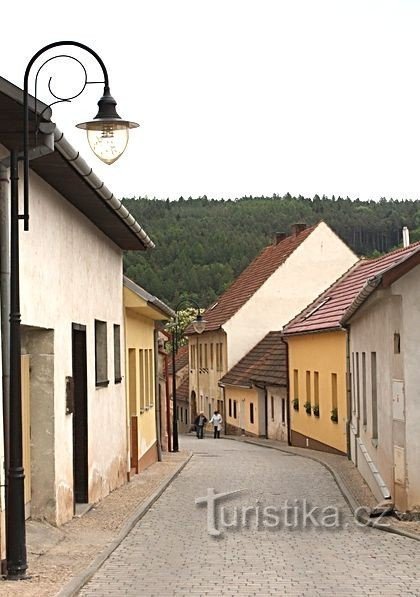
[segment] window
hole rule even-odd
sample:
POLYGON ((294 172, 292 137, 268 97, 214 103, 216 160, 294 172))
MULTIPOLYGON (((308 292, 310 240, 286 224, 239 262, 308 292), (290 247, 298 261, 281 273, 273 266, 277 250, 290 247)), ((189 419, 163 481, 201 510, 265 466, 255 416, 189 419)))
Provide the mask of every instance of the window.
POLYGON ((336 411, 338 407, 337 398, 337 374, 332 372, 331 376, 331 380, 332 400, 331 404, 333 409, 331 410, 336 411))
POLYGON ((235 399, 233 402, 233 418, 236 419, 237 417, 237 402, 235 399))
POLYGON ((199 347, 199 365, 200 371, 203 367, 203 346, 200 342, 199 347))
POLYGON ((208 417, 210 421, 212 414, 211 409, 211 405, 209 402, 208 407, 208 414, 209 416, 208 417))
POLYGON ((223 369, 223 343, 216 343, 216 370, 218 371, 222 371, 223 369))
POLYGON ((108 378, 107 355, 107 325, 105 321, 95 320, 95 372, 96 386, 108 386, 109 383, 108 378))
POLYGON ((205 343, 204 348, 204 368, 207 369, 208 369, 208 347, 207 343, 205 343))
POLYGON ((314 406, 315 406, 319 407, 319 373, 320 372, 316 371, 314 373, 314 406))
POLYGON ((232 417, 232 401, 233 400, 229 399, 228 406, 229 417, 232 417))
POLYGON ((357 418, 360 419, 360 382, 359 361, 359 354, 360 353, 356 352, 356 381, 355 379, 356 387, 356 406, 357 418))
POLYGON ((177 405, 176 410, 176 418, 178 422, 179 420, 179 408, 177 405))
POLYGON ((114 327, 114 379, 115 383, 119 383, 122 381, 121 370, 121 356, 120 333, 120 325, 114 324, 113 329, 114 327))
POLYGON ((365 428, 367 424, 367 407, 366 384, 366 353, 362 351, 362 423, 365 428))
POLYGON ((398 333, 394 333, 394 354, 400 354, 400 334, 398 333))
POLYGON ((272 394, 271 397, 271 418, 274 422, 274 398, 272 394))
POLYGON ((371 352, 371 376, 372 398, 372 439, 377 441, 378 435, 378 415, 377 392, 377 371, 376 352, 371 352))
POLYGON ((210 368, 213 369, 214 354, 214 346, 212 342, 210 345, 210 368))
POLYGON ((294 394, 294 399, 298 399, 299 397, 299 393, 298 374, 298 370, 296 369, 294 369, 294 388, 293 386, 294 394))
POLYGON ((186 407, 185 412, 185 423, 188 424, 188 410, 186 407))
POLYGON ((154 372, 153 353, 153 349, 148 349, 148 370, 149 368, 148 377, 148 391, 147 398, 149 407, 152 407, 154 402, 154 372))
POLYGON ((311 403, 311 375, 310 371, 306 371, 306 401, 309 403, 311 403))
POLYGON ((140 407, 140 413, 143 413, 145 409, 145 374, 144 357, 144 353, 143 349, 139 349, 139 385, 140 407))
POLYGON ((250 406, 250 423, 253 424, 254 422, 254 405, 251 401, 250 406))
POLYGON ((351 369, 352 373, 352 380, 351 378, 352 385, 352 402, 353 412, 355 415, 356 409, 356 402, 355 381, 355 363, 354 352, 352 352, 352 365, 351 369))
POLYGON ((283 424, 285 424, 286 420, 286 399, 284 398, 282 398, 282 419, 281 419, 283 424))
POLYGON ((196 369, 196 347, 197 346, 193 345, 191 347, 191 367, 192 369, 196 369))

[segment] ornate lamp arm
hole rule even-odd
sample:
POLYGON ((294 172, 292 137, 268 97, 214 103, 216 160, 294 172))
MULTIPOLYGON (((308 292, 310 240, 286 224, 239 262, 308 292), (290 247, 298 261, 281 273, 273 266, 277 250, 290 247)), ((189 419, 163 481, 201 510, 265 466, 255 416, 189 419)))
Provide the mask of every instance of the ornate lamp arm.
POLYGON ((24 76, 24 142, 23 146, 24 176, 24 212, 22 217, 20 214, 19 219, 24 219, 24 229, 26 232, 29 228, 29 116, 28 101, 29 99, 28 86, 30 71, 35 61, 45 52, 53 48, 63 46, 74 46, 83 49, 92 55, 98 62, 102 70, 104 78, 104 96, 109 89, 109 80, 106 67, 99 55, 93 50, 87 46, 79 42, 71 41, 61 41, 48 44, 35 53, 28 63, 24 76))

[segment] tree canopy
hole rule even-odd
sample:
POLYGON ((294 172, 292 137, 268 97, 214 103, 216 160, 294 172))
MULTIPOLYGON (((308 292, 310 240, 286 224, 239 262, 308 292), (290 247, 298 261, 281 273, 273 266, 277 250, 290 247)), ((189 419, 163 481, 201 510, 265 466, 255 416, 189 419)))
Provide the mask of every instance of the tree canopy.
POLYGON ((129 251, 124 256, 124 268, 126 275, 153 294, 174 307, 183 297, 193 299, 203 307, 207 307, 222 293, 261 250, 271 242, 276 232, 289 232, 293 223, 304 222, 309 225, 324 221, 360 256, 370 256, 387 252, 401 243, 403 225, 409 228, 411 242, 420 240, 420 200, 397 200, 364 201, 314 195, 313 199, 287 194, 282 197, 275 195, 271 197, 245 197, 235 200, 213 200, 206 197, 185 199, 181 197, 176 201, 141 198, 128 198, 123 200, 124 204, 155 242, 156 248, 145 253, 129 251))

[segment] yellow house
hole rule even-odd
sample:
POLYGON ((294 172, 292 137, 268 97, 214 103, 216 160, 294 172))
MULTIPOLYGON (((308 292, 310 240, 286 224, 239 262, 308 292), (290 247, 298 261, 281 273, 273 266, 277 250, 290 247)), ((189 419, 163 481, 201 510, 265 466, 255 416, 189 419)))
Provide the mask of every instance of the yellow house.
POLYGON ((342 324, 343 315, 361 291, 369 286, 369 281, 384 267, 384 257, 372 260, 362 259, 356 264, 287 325, 282 332, 288 344, 289 364, 289 398, 291 417, 291 444, 295 445, 338 453, 349 453, 349 438, 348 431, 351 415, 348 397, 350 392, 348 357, 348 332, 342 324))
POLYGON ((287 347, 282 340, 280 331, 269 333, 227 373, 221 379, 219 384, 224 390, 225 416, 225 428, 227 433, 267 437, 287 442, 288 432, 287 387, 287 347))
POLYGON ((158 405, 156 374, 157 344, 156 322, 168 320, 175 315, 173 311, 161 301, 124 276, 123 292, 124 296, 125 324, 126 370, 127 421, 128 439, 128 452, 131 471, 137 473, 158 460, 158 447, 160 426, 157 422, 160 416, 158 405))
POLYGON ((343 453, 347 453, 346 432, 347 411, 346 406, 346 349, 347 333, 343 329, 332 332, 285 336, 288 344, 289 362, 289 387, 291 430, 290 437, 292 445, 300 446, 327 451, 343 453))

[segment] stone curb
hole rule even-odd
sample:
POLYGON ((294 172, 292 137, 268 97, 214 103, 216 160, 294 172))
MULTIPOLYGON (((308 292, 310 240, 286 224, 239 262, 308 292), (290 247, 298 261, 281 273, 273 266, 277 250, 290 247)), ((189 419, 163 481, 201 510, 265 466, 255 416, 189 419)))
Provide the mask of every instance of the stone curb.
POLYGON ((420 541, 420 535, 386 524, 385 525, 377 522, 366 514, 365 508, 357 501, 351 492, 342 480, 339 474, 327 463, 313 455, 307 455, 295 452, 292 446, 288 446, 288 449, 266 444, 253 439, 244 439, 233 436, 224 436, 224 438, 233 440, 279 451, 285 454, 310 459, 322 465, 329 471, 336 483, 339 489, 349 506, 355 518, 361 525, 392 533, 418 541, 420 541))
POLYGON ((114 539, 99 553, 88 567, 80 573, 72 578, 56 595, 56 597, 74 597, 92 577, 120 544, 151 507, 188 463, 192 457, 193 453, 190 453, 184 462, 181 463, 176 470, 167 477, 156 491, 144 501, 141 504, 127 519, 116 538, 114 539))

